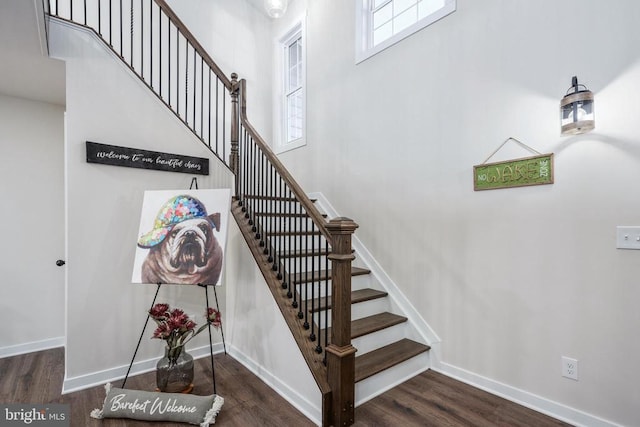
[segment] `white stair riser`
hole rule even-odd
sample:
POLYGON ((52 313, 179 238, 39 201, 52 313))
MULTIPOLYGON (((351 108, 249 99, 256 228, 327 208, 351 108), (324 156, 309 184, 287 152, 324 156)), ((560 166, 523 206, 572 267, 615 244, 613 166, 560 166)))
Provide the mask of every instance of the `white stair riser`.
MULTIPOLYGON (((352 320, 363 318, 384 312, 389 310, 389 305, 386 298, 380 298, 359 303, 351 305, 351 316, 352 320)), ((323 329, 325 325, 324 311, 319 313, 314 313, 314 319, 321 314, 322 317, 321 322, 323 329)), ((328 316, 328 326, 331 327, 331 310, 329 310, 328 316)))
POLYGON ((357 350, 356 356, 360 356, 364 354, 400 340, 406 337, 408 325, 404 322, 399 324, 353 339, 352 344, 357 350))
POLYGON ((430 366, 430 361, 429 352, 424 352, 401 363, 357 383, 355 389, 355 395, 356 407, 394 387, 427 370, 430 366))
MULTIPOLYGON (((302 295, 302 300, 306 299, 305 295, 308 295, 310 299, 313 291, 314 293, 315 297, 323 297, 332 293, 331 287, 332 283, 330 280, 327 288, 324 281, 322 282, 315 282, 313 285, 315 290, 311 291, 311 284, 302 284, 296 285, 296 290, 298 291, 298 295, 302 295), (308 289, 306 291, 302 288, 308 289)), ((368 275, 352 276, 352 289, 353 291, 370 288, 377 289, 376 287, 372 285, 372 278, 368 275)))

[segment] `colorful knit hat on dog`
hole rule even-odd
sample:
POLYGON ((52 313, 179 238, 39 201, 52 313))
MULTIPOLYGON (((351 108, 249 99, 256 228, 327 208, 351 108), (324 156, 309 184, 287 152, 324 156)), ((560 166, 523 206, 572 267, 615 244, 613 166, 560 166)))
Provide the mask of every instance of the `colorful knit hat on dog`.
POLYGON ((207 217, 207 212, 205 206, 197 198, 187 195, 178 195, 167 201, 162 207, 158 213, 154 223, 153 229, 140 237, 138 241, 138 246, 142 248, 150 248, 157 245, 163 241, 173 228, 177 224, 183 221, 196 218, 202 218, 207 217))

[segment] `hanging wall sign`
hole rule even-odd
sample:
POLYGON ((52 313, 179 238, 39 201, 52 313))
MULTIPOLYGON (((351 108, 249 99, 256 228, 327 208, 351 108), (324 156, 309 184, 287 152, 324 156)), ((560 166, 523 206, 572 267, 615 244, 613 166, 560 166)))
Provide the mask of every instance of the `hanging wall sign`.
POLYGON ((482 164, 474 166, 474 191, 537 185, 550 184, 554 183, 553 154, 542 154, 529 146, 512 137, 508 137, 482 164), (513 142, 536 155, 531 157, 522 158, 492 163, 487 163, 503 146, 509 142, 513 142))
POLYGON ((474 166, 474 191, 537 185, 550 184, 554 183, 553 154, 542 154, 542 155, 505 161, 474 166))
POLYGON ((102 144, 86 141, 86 154, 88 163, 94 163, 110 165, 155 170, 204 175, 209 175, 209 159, 205 158, 195 157, 124 147, 102 144))

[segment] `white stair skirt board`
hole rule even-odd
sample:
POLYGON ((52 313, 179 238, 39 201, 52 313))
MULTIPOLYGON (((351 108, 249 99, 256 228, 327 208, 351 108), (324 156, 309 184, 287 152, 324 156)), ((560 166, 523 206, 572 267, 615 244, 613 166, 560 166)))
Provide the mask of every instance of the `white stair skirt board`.
POLYGON ((51 349, 53 348, 64 347, 65 343, 65 337, 56 337, 43 340, 4 347, 0 347, 0 358, 10 357, 12 356, 51 349))
MULTIPOLYGON (((71 378, 64 378, 62 394, 65 394, 93 387, 124 378, 130 365, 122 365, 120 366, 71 378)), ((134 361, 129 376, 130 377, 145 373, 150 372, 156 369, 156 365, 161 356, 140 361, 134 361)), ((207 357, 210 355, 210 346, 202 346, 197 348, 188 350, 189 354, 195 359, 207 357)), ((217 343, 213 345, 213 354, 221 353, 224 351, 222 343, 217 343)))
POLYGON ((429 369, 431 363, 430 362, 429 352, 424 352, 388 369, 356 383, 355 392, 355 401, 356 407, 364 403, 429 369))

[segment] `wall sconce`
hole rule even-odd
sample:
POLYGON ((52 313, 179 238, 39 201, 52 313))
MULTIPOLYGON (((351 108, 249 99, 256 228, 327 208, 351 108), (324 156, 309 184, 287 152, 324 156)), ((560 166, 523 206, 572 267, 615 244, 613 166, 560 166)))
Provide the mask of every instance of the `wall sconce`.
POLYGON ((285 11, 286 12, 288 0, 264 0, 264 6, 269 16, 273 18, 278 18, 284 15, 285 11))
POLYGON ((572 77, 572 86, 567 90, 567 94, 563 97, 560 104, 561 124, 561 135, 575 135, 589 132, 595 128, 594 104, 593 93, 583 85, 578 83, 577 76, 572 77))

